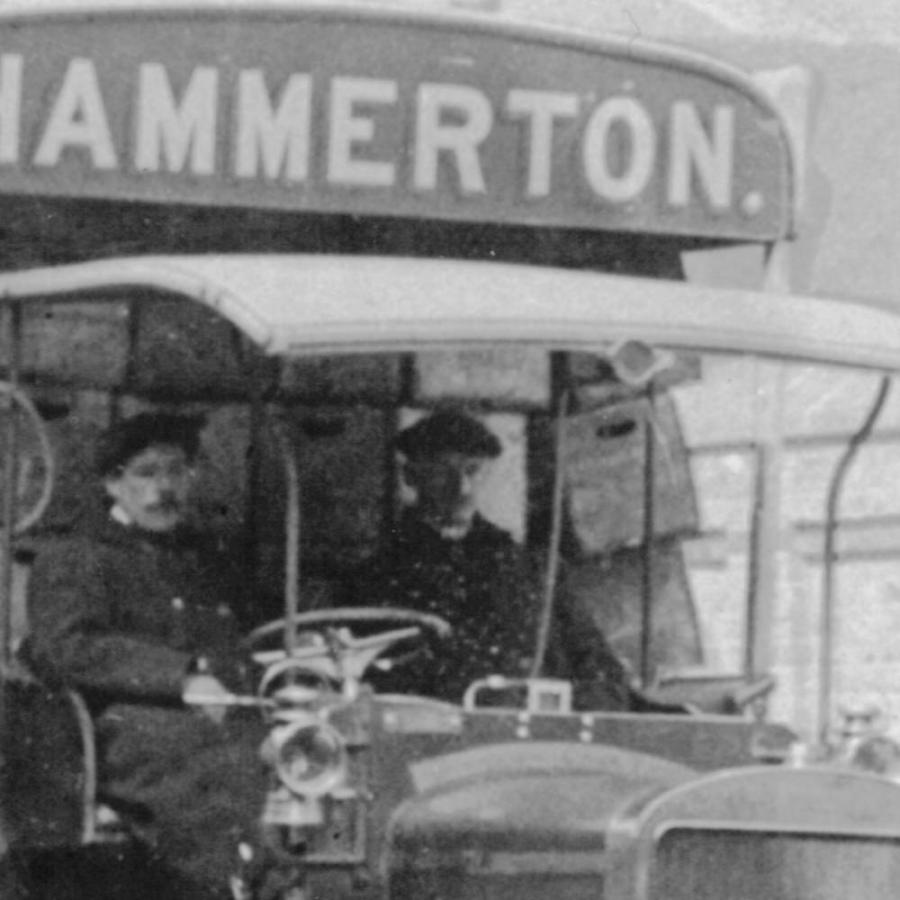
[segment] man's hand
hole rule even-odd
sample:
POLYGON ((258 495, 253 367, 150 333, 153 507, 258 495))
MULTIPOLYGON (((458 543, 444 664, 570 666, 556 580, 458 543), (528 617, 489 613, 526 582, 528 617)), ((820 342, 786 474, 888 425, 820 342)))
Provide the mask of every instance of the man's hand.
POLYGON ((233 696, 217 678, 210 674, 201 673, 187 676, 184 682, 182 693, 182 699, 185 704, 195 707, 216 724, 221 724, 225 717, 229 702, 233 696))

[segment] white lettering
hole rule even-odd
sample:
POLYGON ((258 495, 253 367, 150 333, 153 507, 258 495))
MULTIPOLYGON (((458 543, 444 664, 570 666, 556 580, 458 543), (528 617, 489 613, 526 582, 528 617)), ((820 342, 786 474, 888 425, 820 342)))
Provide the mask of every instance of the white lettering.
POLYGON ((0 164, 13 164, 18 162, 19 152, 22 73, 23 65, 22 55, 17 54, 3 54, 0 58, 0 164))
POLYGON ((614 202, 623 203, 636 198, 648 184, 652 175, 656 152, 654 126, 645 108, 631 97, 614 97, 598 105, 588 121, 583 146, 583 158, 586 176, 591 187, 600 198, 614 202), (628 149, 620 171, 613 171, 610 162, 610 134, 616 124, 628 132, 628 149))
POLYGON ((493 112, 488 98, 479 90, 465 86, 430 83, 422 83, 418 91, 413 184, 417 190, 434 190, 437 185, 440 153, 445 152, 455 155, 460 188, 464 194, 485 194, 485 184, 478 149, 490 133, 493 123, 493 112), (446 121, 450 117, 456 121, 446 121))
POLYGON ((161 64, 147 63, 140 66, 137 107, 135 166, 140 171, 159 171, 164 168, 172 172, 183 171, 190 155, 190 171, 200 176, 214 173, 215 162, 218 71, 213 67, 199 67, 195 69, 181 99, 180 109, 174 98, 166 70, 161 64))
POLYGON ((397 102, 398 89, 395 81, 361 78, 338 78, 333 79, 331 86, 330 129, 328 152, 327 177, 330 182, 368 186, 392 186, 395 180, 395 168, 393 163, 381 161, 357 159, 353 154, 354 145, 371 142, 375 134, 375 123, 371 118, 357 114, 356 104, 393 104, 397 102))
POLYGON ((575 94, 514 89, 508 94, 507 111, 512 117, 523 117, 529 120, 530 127, 528 164, 526 182, 526 196, 530 198, 546 197, 550 194, 551 186, 553 128, 555 119, 565 117, 574 117, 578 112, 578 98, 575 94))
POLYGON ((713 112, 713 136, 707 134, 695 105, 687 100, 673 103, 671 114, 670 139, 670 165, 668 189, 668 203, 676 207, 686 207, 690 201, 692 171, 696 172, 712 208, 718 210, 727 210, 731 207, 734 137, 734 108, 718 105, 713 112))
POLYGON ((240 71, 237 91, 235 153, 234 172, 237 177, 252 178, 257 177, 261 164, 265 178, 276 179, 283 173, 290 182, 301 182, 307 180, 309 165, 311 117, 311 76, 304 74, 293 74, 283 88, 276 110, 272 106, 263 71, 255 69, 240 71))
POLYGON ((91 60, 83 58, 73 58, 68 66, 64 80, 48 118, 45 130, 34 156, 34 164, 40 166, 54 166, 58 163, 63 152, 67 146, 83 147, 90 153, 94 168, 106 170, 116 169, 118 163, 94 65, 91 60))

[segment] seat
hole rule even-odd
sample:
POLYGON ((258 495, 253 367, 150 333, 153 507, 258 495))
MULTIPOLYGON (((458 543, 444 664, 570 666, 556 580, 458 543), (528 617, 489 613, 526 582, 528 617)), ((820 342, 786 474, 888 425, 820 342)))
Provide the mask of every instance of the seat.
POLYGON ((3 775, 0 796, 5 836, 10 846, 23 848, 69 846, 84 842, 93 827, 93 812, 88 806, 94 802, 96 768, 93 762, 93 730, 77 696, 62 688, 49 687, 22 670, 9 673, 2 686, 3 720, 0 729, 0 757, 3 775))
POLYGON ((28 581, 33 552, 21 549, 14 555, 10 604, 10 642, 14 652, 13 667, 4 684, 4 719, 0 753, 6 775, 3 796, 3 811, 7 830, 21 831, 26 845, 61 844, 121 841, 128 836, 119 814, 98 800, 98 766, 94 724, 86 702, 79 692, 63 686, 47 686, 31 671, 21 652, 29 632, 28 601, 28 581), (28 807, 27 794, 32 791, 36 801, 30 815, 23 817, 14 811, 28 807), (43 803, 44 784, 58 802, 43 803), (42 815, 49 817, 45 829, 39 822, 42 815))

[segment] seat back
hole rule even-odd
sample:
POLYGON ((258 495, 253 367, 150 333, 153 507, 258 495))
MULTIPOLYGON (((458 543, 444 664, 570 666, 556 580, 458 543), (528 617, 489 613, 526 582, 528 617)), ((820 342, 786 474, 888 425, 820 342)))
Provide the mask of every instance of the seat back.
POLYGON ((2 812, 6 830, 19 837, 26 846, 54 846, 96 842, 104 830, 100 821, 104 817, 97 802, 98 769, 94 724, 85 700, 78 692, 63 686, 48 686, 35 676, 20 653, 29 633, 28 586, 33 553, 17 552, 13 560, 10 605, 10 639, 14 657, 14 669, 4 680, 0 748, 0 761, 3 767, 2 812))
POLYGON ((0 803, 6 840, 11 846, 24 848, 72 846, 83 842, 89 829, 89 806, 93 806, 96 767, 90 757, 93 751, 93 729, 78 698, 66 689, 49 687, 26 675, 17 674, 6 678, 2 685, 0 704, 0 803))

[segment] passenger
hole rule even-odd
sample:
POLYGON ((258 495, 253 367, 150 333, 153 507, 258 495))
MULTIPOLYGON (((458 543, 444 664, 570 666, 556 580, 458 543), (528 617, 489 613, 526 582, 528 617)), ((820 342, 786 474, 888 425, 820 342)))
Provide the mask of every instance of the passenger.
MULTIPOLYGON (((389 548, 360 571, 353 584, 353 603, 404 607, 443 616, 453 628, 453 635, 430 653, 374 681, 381 690, 418 693, 459 703, 469 683, 494 673, 518 678, 528 674, 534 658, 544 591, 544 555, 526 551, 508 533, 487 520, 478 511, 480 495, 490 464, 501 452, 500 440, 478 420, 450 408, 431 414, 397 435, 396 447, 405 459, 403 474, 417 498, 397 525, 389 548)), ((611 650, 589 612, 566 595, 563 579, 557 593, 543 674, 572 680, 574 705, 580 709, 683 711, 673 707, 660 707, 644 699, 631 688, 625 668, 611 650)))
POLYGON ((100 754, 100 792, 106 804, 125 812, 153 854, 184 883, 178 891, 175 880, 167 885, 166 896, 229 897, 228 873, 236 871, 238 842, 252 837, 266 789, 258 751, 265 732, 259 714, 230 711, 215 702, 242 688, 245 670, 233 606, 240 583, 237 573, 206 536, 185 524, 201 425, 197 419, 159 414, 141 414, 112 427, 102 439, 96 461, 108 509, 84 530, 50 541, 37 555, 30 582, 32 633, 27 650, 38 671, 82 691, 94 714, 100 754), (209 698, 206 706, 189 708, 183 699, 193 693, 209 698))

